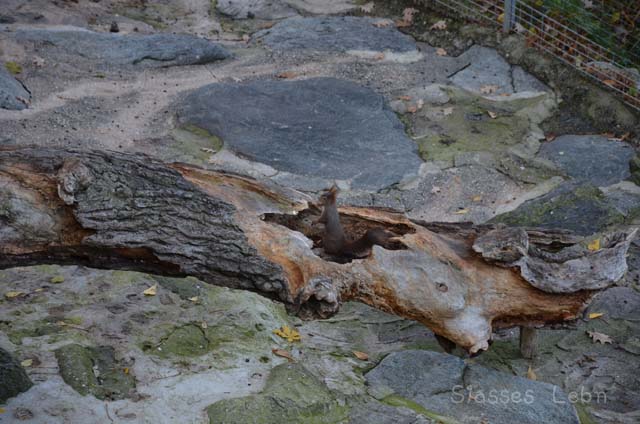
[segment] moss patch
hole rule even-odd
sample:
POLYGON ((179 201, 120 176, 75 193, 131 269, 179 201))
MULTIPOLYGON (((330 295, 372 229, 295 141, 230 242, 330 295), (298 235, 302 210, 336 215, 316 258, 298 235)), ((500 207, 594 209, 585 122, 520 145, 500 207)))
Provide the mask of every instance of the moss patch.
POLYGON ((218 401, 207 408, 210 423, 216 424, 245 422, 259 424, 305 423, 314 424, 346 422, 348 415, 349 407, 340 405, 330 390, 319 380, 300 364, 282 364, 272 369, 263 392, 259 394, 245 397, 218 401))
POLYGON ((12 75, 16 75, 21 73, 22 71, 22 67, 18 63, 9 61, 11 62, 5 62, 5 67, 12 75))
POLYGON ((162 357, 174 355, 181 356, 199 356, 207 353, 215 347, 207 338, 202 328, 194 324, 188 324, 175 329, 168 334, 152 352, 162 357))
POLYGON ((126 398, 135 388, 135 379, 131 374, 124 371, 125 367, 115 359, 115 353, 112 347, 86 347, 76 344, 70 344, 60 348, 55 351, 56 358, 60 369, 60 373, 65 382, 82 395, 90 394, 101 400, 114 400, 126 398))
POLYGON ((187 124, 179 128, 176 128, 171 131, 171 136, 174 141, 168 148, 167 157, 174 161, 193 162, 199 164, 206 163, 212 154, 217 152, 222 148, 223 144, 222 140, 218 137, 210 133, 205 129, 196 126, 191 124, 187 124))
POLYGON ((152 277, 158 282, 160 286, 178 295, 181 299, 186 300, 200 295, 200 289, 197 285, 204 284, 192 277, 182 278, 176 278, 157 276, 152 277))
POLYGON ((423 407, 417 403, 413 401, 397 395, 390 395, 380 400, 385 404, 396 407, 402 407, 410 409, 417 413, 443 424, 460 424, 457 420, 443 416, 427 409, 423 407))

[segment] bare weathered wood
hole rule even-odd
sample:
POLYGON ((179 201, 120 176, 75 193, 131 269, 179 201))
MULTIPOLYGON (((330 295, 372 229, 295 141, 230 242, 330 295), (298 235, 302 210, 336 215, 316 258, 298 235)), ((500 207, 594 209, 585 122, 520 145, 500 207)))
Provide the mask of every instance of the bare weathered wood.
MULTIPOLYGON (((553 293, 531 286, 515 262, 532 257, 544 263, 544 256, 534 252, 553 244, 570 247, 576 243, 568 233, 528 229, 500 233, 504 227, 417 223, 396 212, 367 208, 341 207, 341 220, 347 234, 357 237, 372 228, 381 227, 395 234, 394 243, 373 248, 370 257, 340 264, 322 254, 320 229, 311 223, 320 213, 306 195, 240 176, 205 170, 182 164, 165 164, 141 155, 38 148, 0 150, 0 268, 41 263, 80 264, 101 268, 135 270, 171 276, 191 275, 213 284, 255 291, 283 302, 290 310, 303 317, 326 317, 336 312, 342 301, 353 300, 363 302, 385 311, 423 323, 439 335, 474 353, 487 347, 493 328, 518 325, 534 325, 576 319, 595 291, 578 290, 553 293), (499 242, 508 254, 499 254, 499 242)), ((601 252, 624 258, 630 235, 622 233, 601 252)), ((588 263, 594 252, 581 251, 579 259, 588 263)), ((562 260, 553 263, 562 269, 562 260)))
POLYGON ((538 351, 538 333, 536 329, 532 327, 524 326, 520 326, 520 337, 519 341, 520 351, 523 357, 527 359, 532 359, 537 355, 538 351))

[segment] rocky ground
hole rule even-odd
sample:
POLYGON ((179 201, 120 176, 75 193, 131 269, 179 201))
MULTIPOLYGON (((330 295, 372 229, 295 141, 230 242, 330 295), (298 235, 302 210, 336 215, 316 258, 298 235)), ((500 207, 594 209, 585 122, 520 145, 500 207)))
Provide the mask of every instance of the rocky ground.
MULTIPOLYGON (((518 36, 503 37, 492 29, 464 23, 421 7, 408 24, 402 24, 403 2, 374 2, 364 5, 347 0, 179 0, 4 0, 0 19, 0 144, 52 146, 145 153, 159 158, 245 174, 313 194, 337 182, 344 203, 395 208, 421 220, 490 222, 563 228, 585 235, 640 223, 639 116, 606 91, 591 85, 554 61, 526 48, 518 36)), ((475 358, 443 354, 429 329, 358 304, 345 304, 339 314, 325 321, 304 322, 285 313, 283 306, 253 294, 212 287, 193 279, 171 279, 137 273, 46 265, 0 271, 0 422, 79 423, 131 422, 292 423, 540 423, 638 423, 640 417, 640 242, 635 242, 628 258, 630 269, 625 280, 600 294, 578 323, 539 330, 539 356, 527 361, 518 352, 517 329, 498 332, 489 351, 475 358), (289 340, 273 333, 284 325, 299 331, 300 340, 289 340), (593 331, 610 337, 596 343, 593 331)))

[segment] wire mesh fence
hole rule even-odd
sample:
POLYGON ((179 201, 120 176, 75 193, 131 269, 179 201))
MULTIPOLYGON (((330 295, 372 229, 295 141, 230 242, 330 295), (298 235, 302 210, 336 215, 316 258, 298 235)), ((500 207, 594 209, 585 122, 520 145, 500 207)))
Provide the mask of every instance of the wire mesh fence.
POLYGON ((545 51, 613 90, 621 96, 626 103, 640 111, 640 5, 637 0, 427 0, 423 2, 442 6, 455 12, 457 16, 467 19, 501 27, 505 31, 514 31, 523 35, 528 45, 545 51))

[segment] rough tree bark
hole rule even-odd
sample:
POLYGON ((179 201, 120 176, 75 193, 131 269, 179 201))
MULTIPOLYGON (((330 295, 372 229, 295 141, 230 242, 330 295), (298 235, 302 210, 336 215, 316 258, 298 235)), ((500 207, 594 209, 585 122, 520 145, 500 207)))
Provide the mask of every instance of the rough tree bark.
POLYGON ((341 301, 354 300, 421 323, 472 353, 487 348, 492 328, 519 325, 537 325, 576 319, 596 291, 620 279, 626 270, 625 255, 635 231, 604 236, 599 251, 589 251, 582 240, 564 231, 413 222, 400 213, 380 209, 345 207, 340 209, 345 230, 355 238, 372 227, 383 227, 399 236, 386 247, 375 246, 369 258, 340 264, 321 254, 319 229, 311 223, 320 212, 306 195, 245 177, 206 170, 183 164, 164 164, 145 156, 96 151, 79 151, 41 148, 0 149, 0 268, 46 263, 79 264, 100 268, 135 270, 171 276, 191 275, 211 284, 254 291, 285 303, 290 310, 306 318, 328 317, 337 311, 341 301))

